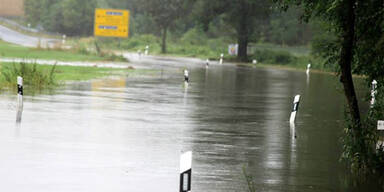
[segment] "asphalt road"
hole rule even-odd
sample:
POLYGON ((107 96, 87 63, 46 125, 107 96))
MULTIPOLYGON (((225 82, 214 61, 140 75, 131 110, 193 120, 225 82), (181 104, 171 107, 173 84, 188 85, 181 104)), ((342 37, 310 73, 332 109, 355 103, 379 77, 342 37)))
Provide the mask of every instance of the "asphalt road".
POLYGON ((36 47, 40 44, 41 47, 52 47, 52 46, 60 41, 56 39, 42 38, 31 36, 26 35, 8 28, 0 25, 0 39, 7 42, 23 46, 30 47, 36 47))

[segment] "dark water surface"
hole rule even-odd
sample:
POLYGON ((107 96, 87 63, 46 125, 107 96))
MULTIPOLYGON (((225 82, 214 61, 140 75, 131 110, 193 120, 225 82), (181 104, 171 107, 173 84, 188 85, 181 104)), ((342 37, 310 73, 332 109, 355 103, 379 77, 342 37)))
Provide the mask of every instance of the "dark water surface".
POLYGON ((83 192, 87 191, 140 192, 148 191, 169 192, 178 190, 179 156, 184 151, 193 150, 193 191, 206 192, 220 192, 247 191, 242 169, 245 165, 248 174, 253 176, 256 188, 260 191, 338 191, 342 192, 357 191, 380 191, 380 185, 374 180, 359 185, 352 183, 348 171, 339 163, 340 151, 339 135, 341 135, 344 103, 342 92, 335 77, 322 74, 311 74, 309 78, 303 72, 228 66, 214 66, 208 69, 195 67, 191 72, 192 83, 187 87, 182 86, 182 69, 163 70, 158 76, 151 78, 133 78, 74 83, 50 95, 25 96, 22 125, 15 125, 16 113, 14 109, 16 95, 0 94, 0 184, 2 191, 29 192, 56 192, 60 191, 83 192), (295 127, 289 127, 289 119, 293 98, 297 94, 302 94, 302 99, 295 127))

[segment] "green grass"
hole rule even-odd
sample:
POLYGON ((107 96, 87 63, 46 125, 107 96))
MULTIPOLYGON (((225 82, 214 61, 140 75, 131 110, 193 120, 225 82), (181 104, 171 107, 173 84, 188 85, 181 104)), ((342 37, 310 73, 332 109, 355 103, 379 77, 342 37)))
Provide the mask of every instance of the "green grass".
MULTIPOLYGON (((329 72, 335 71, 335 67, 325 65, 322 59, 313 57, 310 53, 310 48, 307 46, 300 46, 292 47, 261 43, 252 44, 251 55, 249 55, 249 63, 254 59, 258 60, 258 65, 269 66, 276 66, 284 68, 305 69, 310 62, 313 69, 329 72)), ((224 61, 238 63, 236 56, 229 56, 227 53, 228 44, 236 42, 232 40, 224 38, 219 38, 213 39, 204 36, 200 37, 200 33, 193 31, 178 39, 169 38, 167 44, 167 56, 182 56, 199 58, 203 59, 218 60, 221 53, 225 53, 224 61)), ((81 44, 87 47, 93 47, 95 41, 99 43, 97 44, 104 49, 111 50, 119 50, 135 52, 139 50, 144 51, 146 45, 150 45, 150 55, 161 55, 161 40, 157 36, 145 34, 147 35, 136 35, 126 39, 108 38, 94 38, 76 39, 71 41, 72 43, 81 44)))
MULTIPOLYGON (((157 70, 145 69, 135 69, 130 67, 124 68, 126 69, 108 68, 88 67, 66 66, 56 66, 55 75, 56 79, 61 82, 66 81, 81 81, 94 79, 103 78, 109 76, 131 76, 146 75, 151 76, 156 75, 158 71, 157 70)), ((42 69, 49 70, 51 66, 44 65, 40 65, 42 69)))
MULTIPOLYGON (((225 54, 224 60, 236 61, 236 57, 230 56, 227 54, 228 45, 236 42, 235 40, 231 40, 227 38, 208 38, 195 31, 190 31, 182 37, 178 39, 173 38, 169 38, 167 42, 167 56, 179 56, 194 57, 203 59, 218 60, 221 53, 225 54)), ((250 43, 251 49, 250 61, 254 58, 261 62, 282 65, 290 65, 295 64, 295 61, 299 61, 307 59, 305 66, 308 64, 310 55, 310 49, 306 46, 289 47, 277 45, 261 43, 251 44, 250 43)), ((95 40, 103 49, 112 50, 120 50, 136 52, 140 49, 143 53, 147 44, 150 46, 150 55, 161 55, 161 39, 153 35, 146 34, 144 35, 136 35, 126 39, 106 38, 94 38, 76 39, 71 41, 72 44, 77 44, 80 42, 88 47, 93 47, 95 40)))
POLYGON ((305 56, 309 56, 310 54, 310 48, 306 46, 283 46, 271 44, 261 43, 259 44, 252 44, 253 47, 255 47, 255 49, 262 50, 279 51, 288 52, 293 55, 298 57, 305 56))
POLYGON ((23 77, 25 83, 23 84, 33 87, 37 89, 41 89, 53 86, 57 84, 55 77, 55 66, 51 66, 50 69, 42 70, 39 66, 35 64, 17 63, 11 63, 7 64, 1 64, 0 75, 0 84, 1 88, 7 87, 11 87, 16 88, 16 80, 18 76, 23 77))
POLYGON ((102 78, 109 76, 132 76, 143 75, 152 76, 158 73, 156 70, 140 69, 135 69, 131 67, 128 67, 124 69, 108 68, 89 67, 67 66, 62 66, 40 65, 35 64, 15 63, 6 63, 2 62, 4 63, 0 63, 0 84, 1 88, 9 87, 14 89, 16 86, 16 80, 17 76, 21 76, 24 78, 24 82, 26 86, 37 90, 41 89, 50 88, 55 85, 59 85, 65 83, 65 81, 81 81, 102 78))
POLYGON ((80 49, 62 50, 58 49, 54 49, 48 50, 50 49, 29 48, 11 44, 0 40, 0 57, 14 58, 37 59, 51 60, 64 61, 107 61, 114 60, 123 61, 123 59, 118 56, 116 56, 105 54, 101 56, 87 52, 86 50, 80 49))

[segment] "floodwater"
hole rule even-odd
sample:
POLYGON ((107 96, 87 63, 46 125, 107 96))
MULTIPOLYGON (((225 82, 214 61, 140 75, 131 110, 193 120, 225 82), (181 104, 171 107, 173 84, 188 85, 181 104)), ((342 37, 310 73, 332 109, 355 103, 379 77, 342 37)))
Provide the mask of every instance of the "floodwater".
POLYGON ((179 157, 182 152, 193 150, 193 165, 192 190, 202 192, 245 192, 247 189, 242 168, 245 167, 247 174, 252 175, 257 191, 283 192, 288 191, 338 191, 342 192, 359 191, 380 191, 380 185, 374 180, 368 183, 357 184, 351 181, 348 171, 339 163, 340 149, 339 136, 341 135, 344 103, 342 92, 335 77, 323 74, 311 74, 308 79, 305 72, 230 66, 212 66, 208 69, 198 66, 189 65, 192 83, 187 87, 183 86, 182 68, 169 67, 162 70, 155 77, 128 77, 123 79, 97 80, 90 82, 72 83, 50 94, 29 95, 26 90, 22 123, 16 126, 15 95, 4 93, 0 95, 0 184, 2 191, 29 192, 83 192, 87 191, 98 192, 145 192, 149 191, 166 192, 178 191, 179 179, 179 157), (295 127, 291 127, 288 122, 292 106, 293 97, 300 93, 302 97, 295 127))

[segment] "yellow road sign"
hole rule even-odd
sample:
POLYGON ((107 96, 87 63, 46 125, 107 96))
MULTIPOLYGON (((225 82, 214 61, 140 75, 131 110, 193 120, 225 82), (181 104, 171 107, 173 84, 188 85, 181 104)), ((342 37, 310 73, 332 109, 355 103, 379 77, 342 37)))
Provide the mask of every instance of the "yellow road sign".
POLYGON ((129 21, 130 13, 128 10, 106 9, 97 9, 96 8, 95 13, 94 36, 117 37, 128 37, 129 31, 129 21))

